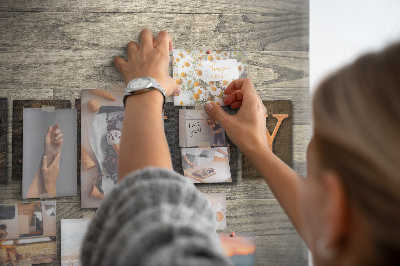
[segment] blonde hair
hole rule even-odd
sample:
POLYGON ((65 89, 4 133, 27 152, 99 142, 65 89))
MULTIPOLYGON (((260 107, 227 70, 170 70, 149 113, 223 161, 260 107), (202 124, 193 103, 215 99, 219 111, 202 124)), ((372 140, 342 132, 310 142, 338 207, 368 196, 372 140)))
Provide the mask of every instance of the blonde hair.
POLYGON ((373 244, 379 261, 386 264, 400 264, 400 131, 400 43, 391 46, 379 53, 366 54, 354 62, 333 74, 321 83, 314 94, 313 103, 314 135, 318 156, 322 166, 334 170, 339 174, 348 198, 353 206, 361 211, 370 226, 373 244))

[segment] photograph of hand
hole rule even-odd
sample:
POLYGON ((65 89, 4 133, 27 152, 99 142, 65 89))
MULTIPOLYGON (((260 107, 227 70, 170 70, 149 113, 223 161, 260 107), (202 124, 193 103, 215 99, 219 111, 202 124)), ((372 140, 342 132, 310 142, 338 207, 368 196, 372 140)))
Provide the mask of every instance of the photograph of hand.
POLYGON ((76 109, 57 109, 53 112, 45 112, 38 108, 24 108, 23 113, 23 184, 23 194, 24 198, 50 198, 66 196, 75 196, 77 193, 77 185, 76 181, 77 177, 76 168, 77 164, 76 119, 76 109))
POLYGON ((49 127, 44 139, 44 152, 42 156, 42 159, 35 176, 30 186, 27 194, 27 198, 50 197, 56 197, 57 195, 56 185, 57 178, 60 172, 60 166, 59 166, 61 154, 61 150, 63 143, 62 134, 58 124, 49 127))

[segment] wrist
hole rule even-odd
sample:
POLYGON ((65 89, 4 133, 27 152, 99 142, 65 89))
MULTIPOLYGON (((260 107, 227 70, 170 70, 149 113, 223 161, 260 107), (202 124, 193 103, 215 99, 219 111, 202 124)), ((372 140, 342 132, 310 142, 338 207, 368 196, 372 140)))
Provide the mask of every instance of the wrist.
POLYGON ((55 197, 56 195, 56 188, 55 183, 46 181, 44 181, 44 192, 50 197, 55 197))
POLYGON ((162 94, 162 93, 157 90, 153 90, 144 93, 131 95, 126 98, 126 108, 131 108, 131 107, 147 109, 158 109, 162 110, 164 102, 164 98, 162 94))

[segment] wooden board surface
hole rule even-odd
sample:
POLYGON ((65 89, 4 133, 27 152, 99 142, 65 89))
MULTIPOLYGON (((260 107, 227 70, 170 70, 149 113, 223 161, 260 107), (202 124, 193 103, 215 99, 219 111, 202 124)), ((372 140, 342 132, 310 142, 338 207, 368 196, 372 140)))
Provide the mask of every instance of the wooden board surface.
MULTIPOLYGON (((27 1, 1 0, 0 8, 0 98, 8 98, 8 130, 7 134, 8 156, 8 183, 0 186, 0 203, 21 201, 21 180, 12 177, 12 100, 70 100, 73 108, 82 88, 122 89, 124 85, 122 78, 112 65, 113 56, 126 56, 125 45, 132 40, 137 41, 141 28, 148 27, 153 31, 166 30, 172 34, 175 48, 229 50, 248 50, 248 75, 252 78, 258 92, 263 100, 291 100, 293 109, 293 168, 302 175, 306 174, 305 152, 311 134, 310 113, 308 43, 309 25, 308 0, 250 0, 245 2, 238 0, 197 1, 181 0, 167 3, 158 1, 98 0, 87 0, 55 1, 47 0, 27 1)), ((253 232, 257 233, 256 256, 256 265, 307 265, 307 251, 300 238, 264 181, 254 173, 244 177, 239 166, 238 173, 238 182, 234 184, 206 184, 197 187, 204 193, 227 193, 227 232, 253 232)), ((57 199, 57 225, 59 230, 60 219, 81 218, 92 210, 80 208, 80 196, 57 199)), ((58 259, 60 260, 60 233, 58 229, 58 259)))

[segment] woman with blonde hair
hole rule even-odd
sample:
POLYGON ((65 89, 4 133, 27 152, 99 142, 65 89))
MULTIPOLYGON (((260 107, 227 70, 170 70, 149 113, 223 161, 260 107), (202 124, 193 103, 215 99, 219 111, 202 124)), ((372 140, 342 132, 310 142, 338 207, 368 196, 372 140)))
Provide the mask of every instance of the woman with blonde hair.
MULTIPOLYGON (((306 178, 301 177, 285 164, 269 150, 266 133, 266 110, 250 79, 234 80, 225 90, 225 104, 241 109, 234 117, 228 114, 218 105, 208 102, 205 107, 209 114, 221 124, 230 138, 260 172, 313 254, 315 265, 400 265, 400 127, 400 44, 396 44, 379 53, 370 53, 326 78, 316 90, 313 101, 313 134, 307 153, 308 173, 306 178)), ((215 232, 216 228, 215 215, 206 197, 182 176, 172 171, 171 159, 163 128, 161 116, 164 97, 180 92, 175 82, 168 74, 168 53, 172 48, 172 38, 167 32, 160 32, 156 40, 150 30, 143 30, 140 35, 140 45, 131 41, 127 47, 128 60, 118 57, 113 63, 125 79, 127 85, 126 96, 126 108, 123 128, 119 164, 119 175, 121 184, 114 189, 97 212, 82 246, 82 265, 229 265, 229 261, 223 254, 215 232), (158 82, 146 85, 147 77, 153 78, 158 82)))

